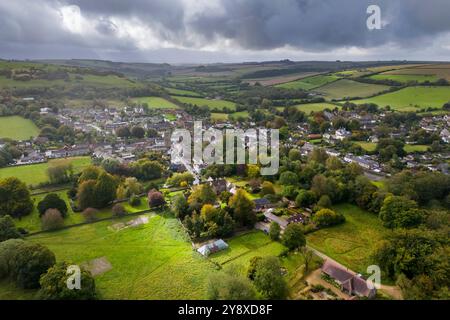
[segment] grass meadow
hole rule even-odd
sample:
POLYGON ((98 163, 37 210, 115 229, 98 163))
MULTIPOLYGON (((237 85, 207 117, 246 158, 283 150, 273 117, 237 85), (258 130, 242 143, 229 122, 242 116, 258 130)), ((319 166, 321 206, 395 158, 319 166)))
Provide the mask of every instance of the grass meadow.
MULTIPOLYGON (((56 162, 59 160, 55 159, 45 163, 27 165, 10 167, 0 168, 0 179, 10 177, 16 177, 28 185, 36 186, 37 185, 48 181, 47 170, 49 166, 52 162, 56 162)), ((75 173, 80 171, 91 163, 91 158, 86 156, 84 157, 78 157, 68 158, 71 162, 75 173)))
POLYGON ((219 100, 202 98, 186 97, 177 96, 173 96, 173 98, 183 103, 196 105, 197 106, 206 106, 212 111, 220 111, 226 108, 232 111, 236 110, 236 106, 234 102, 227 101, 223 100, 219 100))
POLYGON ((350 80, 346 79, 342 79, 328 84, 317 89, 316 91, 322 94, 326 99, 333 100, 331 99, 338 100, 354 97, 362 97, 360 98, 371 96, 387 90, 390 88, 388 86, 372 84, 363 83, 350 80))
POLYGON ((417 111, 418 108, 425 108, 429 107, 438 108, 442 108, 444 104, 450 101, 450 87, 446 86, 440 87, 435 87, 422 86, 418 87, 409 87, 393 92, 366 99, 351 101, 357 104, 370 103, 374 103, 381 107, 389 106, 393 109, 399 111, 417 111))
POLYGON ((382 240, 389 231, 382 226, 381 222, 376 215, 365 211, 353 205, 347 204, 341 204, 334 207, 337 212, 343 213, 347 221, 340 225, 319 230, 307 235, 307 244, 357 272, 365 273, 367 268, 370 264, 370 256, 377 243, 382 240))
POLYGON ((3 117, 0 117, 0 138, 7 138, 15 140, 27 140, 31 137, 35 137, 39 134, 40 130, 31 120, 18 116, 7 116, 3 117))
POLYGON ((179 109, 179 107, 175 104, 163 98, 157 97, 139 97, 141 98, 137 98, 131 99, 135 102, 140 103, 147 103, 150 109, 179 109))

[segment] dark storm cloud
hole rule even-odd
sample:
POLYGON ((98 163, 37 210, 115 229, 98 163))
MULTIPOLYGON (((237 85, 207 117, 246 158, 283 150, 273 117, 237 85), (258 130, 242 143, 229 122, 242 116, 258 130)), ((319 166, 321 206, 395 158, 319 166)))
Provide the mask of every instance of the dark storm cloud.
MULTIPOLYGON (((34 57, 46 54, 50 57, 101 57, 104 52, 109 52, 116 59, 128 60, 132 57, 146 57, 146 51, 159 52, 167 52, 167 47, 174 46, 174 55, 179 55, 179 61, 183 61, 182 47, 191 55, 205 46, 219 47, 226 40, 229 49, 244 50, 251 53, 287 47, 299 49, 303 51, 321 53, 333 50, 352 47, 375 49, 383 45, 389 44, 399 48, 399 52, 407 55, 428 45, 436 45, 435 40, 440 36, 450 32, 450 0, 254 0, 220 0, 202 1, 207 4, 214 3, 214 10, 209 6, 201 6, 197 0, 138 0, 131 1, 117 0, 15 0, 11 1, 0 1, 0 56, 12 57, 16 55, 34 57), (60 8, 68 5, 77 6, 83 18, 93 23, 92 31, 79 33, 73 32, 63 25, 60 8), (381 30, 369 31, 366 26, 368 4, 376 4, 381 7, 383 20, 388 24, 381 30), (142 34, 128 34, 130 25, 139 27, 133 33, 151 29, 152 47, 142 48, 142 34), (126 28, 119 21, 128 21, 126 28), (197 10, 192 13, 192 6, 197 10)), ((448 42, 442 44, 442 50, 449 46, 448 42)), ((222 54, 218 48, 217 57, 222 54)))

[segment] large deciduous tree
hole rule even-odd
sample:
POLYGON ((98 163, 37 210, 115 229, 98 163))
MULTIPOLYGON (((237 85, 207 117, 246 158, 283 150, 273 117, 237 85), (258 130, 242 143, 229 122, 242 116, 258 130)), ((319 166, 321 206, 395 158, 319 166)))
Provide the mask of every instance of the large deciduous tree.
POLYGON ((14 177, 10 177, 2 180, 0 180, 0 215, 9 215, 15 218, 19 218, 27 215, 32 212, 33 207, 33 203, 31 199, 30 193, 25 183, 14 177))

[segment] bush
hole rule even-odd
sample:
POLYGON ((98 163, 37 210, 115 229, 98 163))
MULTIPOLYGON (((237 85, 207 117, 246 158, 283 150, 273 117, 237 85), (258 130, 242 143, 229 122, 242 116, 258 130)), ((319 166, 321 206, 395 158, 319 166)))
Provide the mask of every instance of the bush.
POLYGON ((113 215, 117 217, 121 217, 125 216, 127 212, 124 207, 123 205, 118 203, 119 204, 115 204, 112 208, 112 211, 113 215))
POLYGON ((42 275, 40 279, 40 285, 41 287, 38 294, 39 299, 50 300, 91 300, 96 299, 96 295, 95 280, 88 271, 81 269, 81 278, 80 289, 69 289, 67 286, 67 280, 68 278, 67 271, 70 264, 65 262, 61 262, 48 269, 46 274, 42 275))
POLYGON ((83 217, 85 218, 86 222, 91 222, 96 220, 97 218, 98 210, 97 210, 93 208, 86 208, 82 213, 83 217))
POLYGON ((136 207, 140 205, 141 203, 141 198, 135 195, 132 195, 129 200, 129 202, 128 200, 129 204, 133 207, 136 207))
POLYGON ((339 224, 345 222, 345 217, 341 214, 335 212, 335 211, 328 209, 321 209, 314 215, 313 220, 316 223, 318 227, 325 227, 334 225, 339 224))
POLYGON ((273 184, 269 181, 265 181, 262 183, 261 190, 261 195, 263 196, 271 194, 275 194, 275 190, 273 184))
POLYGON ((0 217, 0 242, 5 241, 9 239, 21 238, 22 235, 19 229, 16 228, 13 220, 9 215, 5 215, 7 216, 0 217))
POLYGON ((51 193, 45 196, 43 200, 39 202, 37 207, 39 212, 40 216, 44 215, 48 209, 57 209, 60 213, 62 217, 65 217, 68 209, 65 201, 60 198, 57 194, 51 193))
POLYGON ((47 209, 47 210, 41 218, 42 228, 42 230, 53 230, 58 229, 64 226, 64 220, 59 210, 55 209, 47 209))
POLYGON ((271 239, 275 241, 279 240, 280 234, 281 229, 278 223, 274 222, 272 222, 270 226, 269 235, 271 239))
POLYGON ((317 203, 317 206, 320 208, 330 208, 332 207, 332 203, 330 197, 327 195, 322 195, 317 203))
POLYGON ((165 200, 163 194, 155 189, 152 189, 148 194, 149 207, 159 207, 165 204, 165 200))

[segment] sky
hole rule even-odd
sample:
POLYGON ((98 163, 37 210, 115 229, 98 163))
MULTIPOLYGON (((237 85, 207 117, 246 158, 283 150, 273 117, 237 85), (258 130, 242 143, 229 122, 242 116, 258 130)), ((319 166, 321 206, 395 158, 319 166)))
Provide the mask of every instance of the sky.
POLYGON ((173 64, 260 61, 289 59, 298 61, 315 60, 426 60, 445 61, 450 60, 450 0, 127 0, 0 0, 0 58, 9 59, 96 59, 129 62, 164 62, 173 64), (381 30, 369 30, 366 23, 370 15, 366 12, 369 5, 378 5, 381 10, 381 30))

